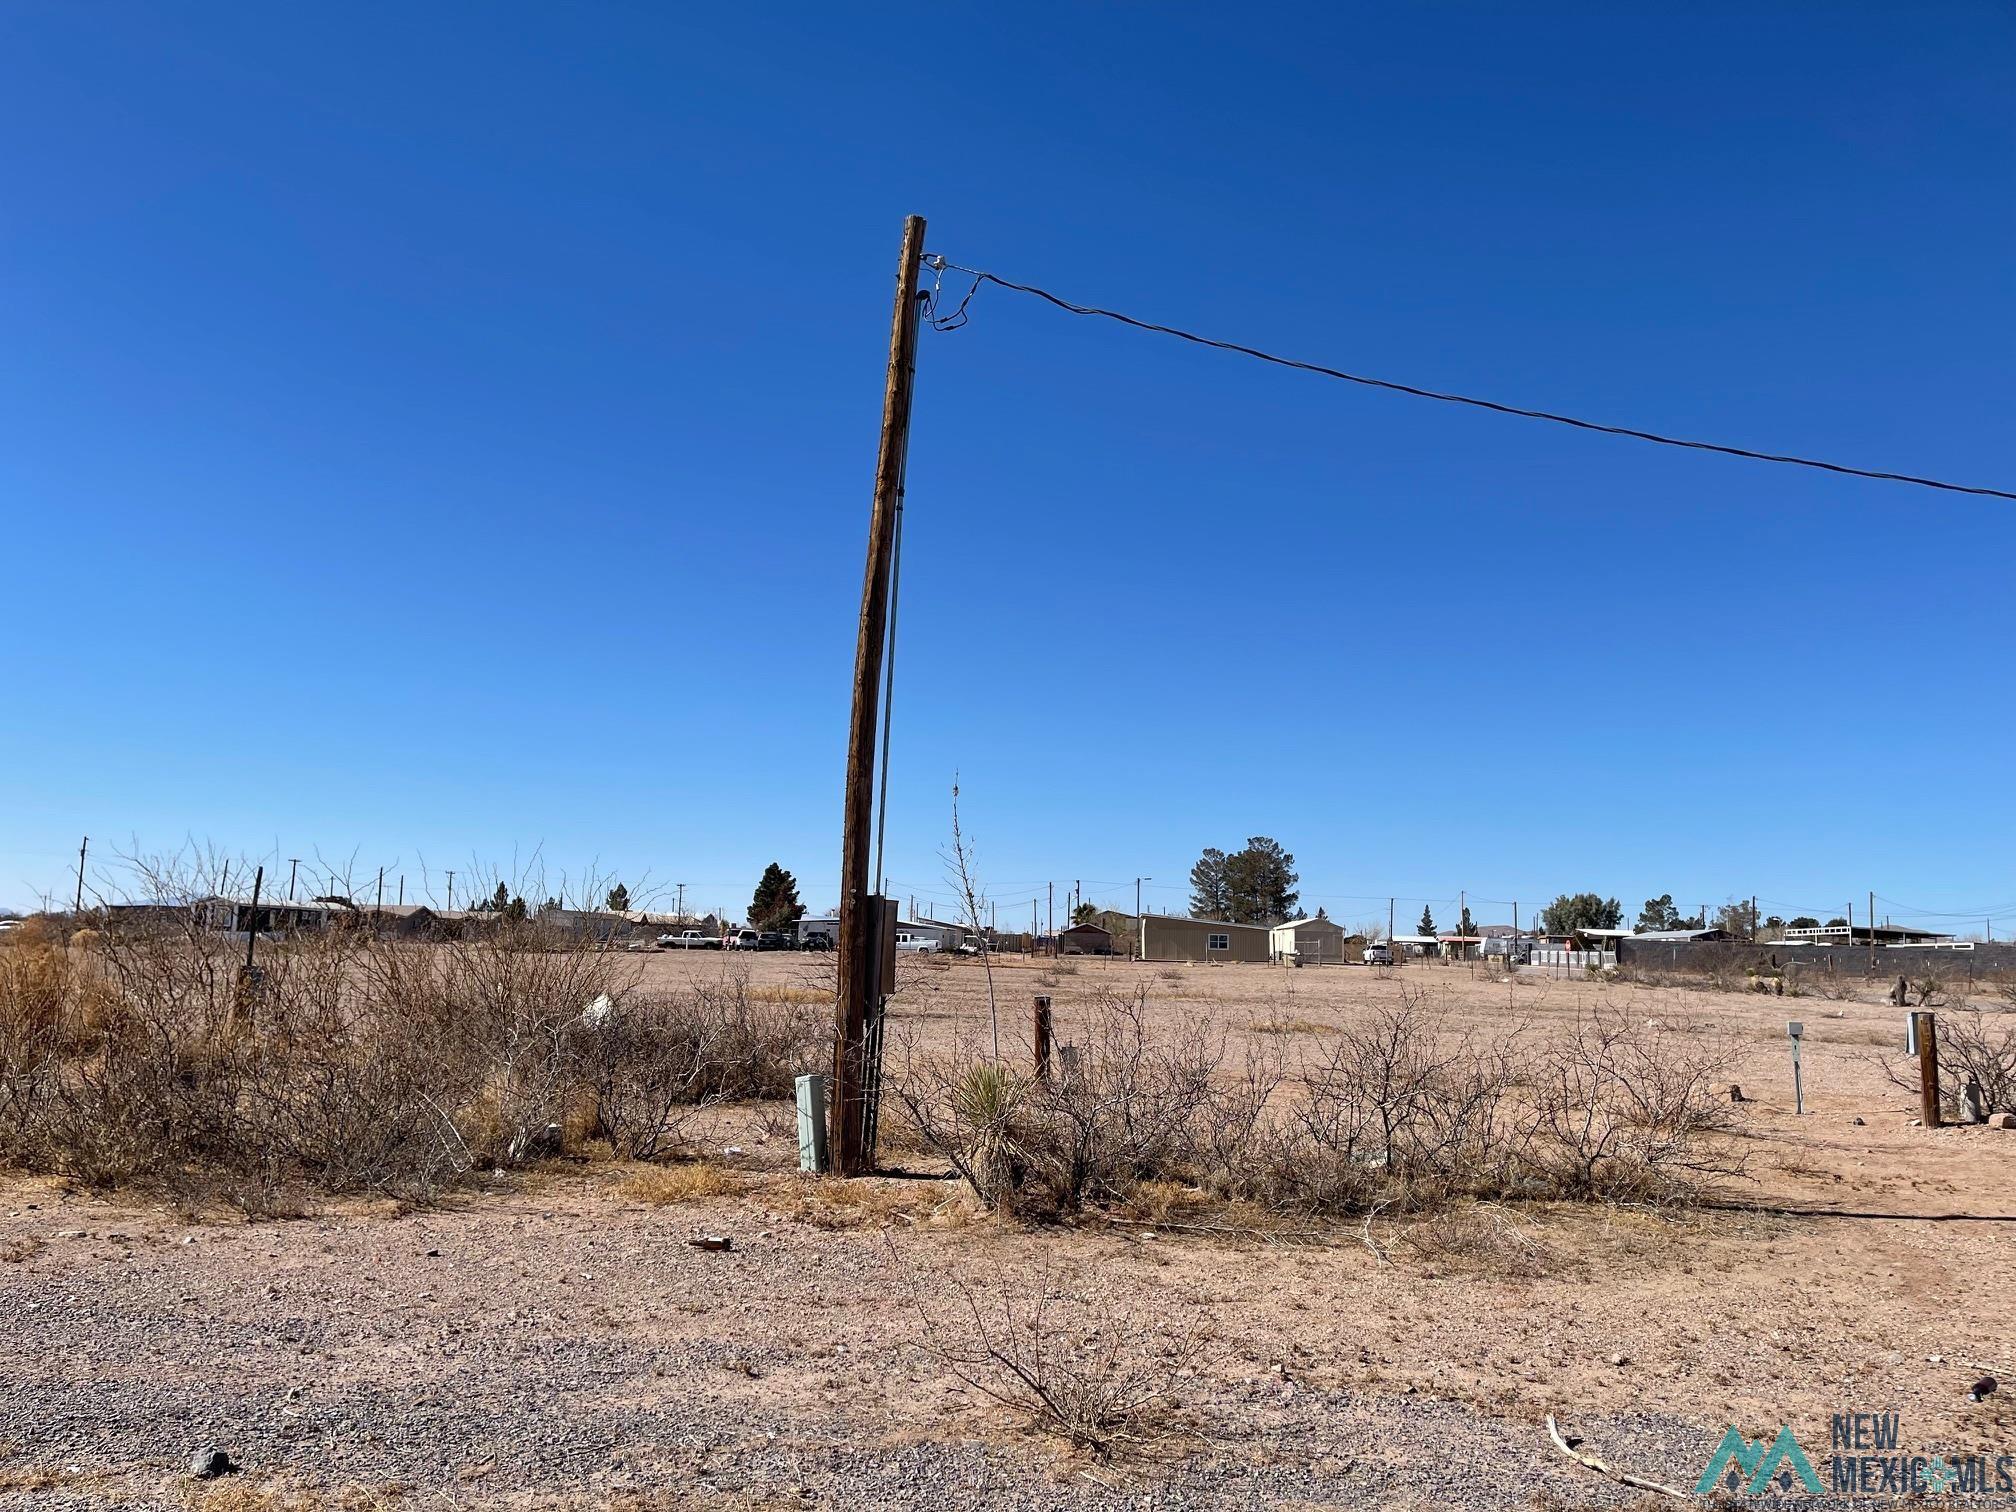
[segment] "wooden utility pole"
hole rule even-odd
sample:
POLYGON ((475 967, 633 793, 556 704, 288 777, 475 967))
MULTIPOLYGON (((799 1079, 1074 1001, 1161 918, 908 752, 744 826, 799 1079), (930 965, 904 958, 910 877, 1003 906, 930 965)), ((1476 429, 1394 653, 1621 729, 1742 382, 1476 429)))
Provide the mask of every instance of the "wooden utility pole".
POLYGON ((1921 1097, 1921 1122, 1924 1128, 1937 1128, 1942 1125, 1938 1084, 1938 1061, 1935 1013, 1919 1010, 1912 1015, 1915 1021, 1921 1097))
POLYGON ((295 901, 296 893, 296 881, 298 873, 299 858, 290 858, 290 876, 288 894, 288 901, 291 903, 295 901))
POLYGON ((913 215, 905 221, 898 266, 864 583, 858 629, 845 783, 841 883, 836 944, 838 987, 830 1111, 832 1160, 839 1175, 861 1175, 871 1166, 867 1140, 867 1041, 872 999, 880 990, 869 934, 869 871, 879 687, 885 648, 895 527, 903 495, 917 338, 921 321, 919 281, 924 253, 925 219, 913 215))
POLYGON ((263 864, 256 872, 247 924, 247 949, 244 967, 248 980, 254 965, 257 934, 258 912, 263 881, 263 864))
POLYGON ((88 850, 88 835, 83 837, 80 847, 75 900, 73 915, 81 916, 82 910, 86 857, 88 850))
POLYGON ((376 890, 376 901, 374 911, 377 915, 382 915, 384 868, 380 866, 378 870, 376 890))
POLYGON ((1869 968, 1872 975, 1876 966, 1876 942, 1873 888, 1868 894, 1868 927, 1870 935, 1869 956, 1869 968))

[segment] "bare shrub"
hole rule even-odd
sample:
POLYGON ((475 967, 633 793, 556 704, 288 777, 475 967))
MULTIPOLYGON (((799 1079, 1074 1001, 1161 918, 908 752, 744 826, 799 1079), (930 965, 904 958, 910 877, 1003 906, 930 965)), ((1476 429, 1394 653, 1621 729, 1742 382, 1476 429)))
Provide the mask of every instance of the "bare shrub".
POLYGON ((1572 1198, 1665 1202, 1690 1195, 1712 1180, 1741 1172, 1742 1158, 1717 1139, 1734 1125, 1732 1106, 1715 1091, 1734 1055, 1728 1044, 1679 1038, 1658 1023, 1640 1025, 1619 1009, 1601 1008, 1578 1018, 1567 1041, 1550 1047, 1539 1059, 1532 1097, 1539 1124, 1532 1156, 1554 1192, 1572 1198))
POLYGON ((923 1352, 975 1391, 1011 1411, 1027 1425, 1101 1459, 1144 1448, 1167 1435, 1173 1425, 1174 1391, 1204 1361, 1208 1341, 1199 1331, 1166 1336, 1123 1320, 1104 1297, 1067 1294, 1046 1265, 1030 1294, 1019 1295, 1004 1281, 993 1285, 986 1296, 961 1280, 953 1282, 959 1300, 948 1317, 936 1317, 912 1284, 924 1325, 923 1352))
POLYGON ((296 1192, 374 1192, 423 1197, 478 1166, 506 1166, 554 1152, 553 1129, 580 1123, 583 1108, 623 1155, 648 1159, 676 1145, 681 1111, 712 1099, 786 1095, 821 1015, 797 993, 780 1002, 753 995, 737 971, 662 1001, 635 1000, 636 968, 606 943, 559 938, 534 921, 503 912, 448 939, 415 943, 382 935, 362 910, 325 928, 258 942, 256 972, 245 972, 245 940, 220 935, 201 880, 145 875, 153 906, 108 912, 87 947, 11 941, 0 947, 0 1160, 105 1186, 134 1183, 232 1201, 252 1212, 289 1211, 296 1192))
MULTIPOLYGON (((1984 1111, 2016 1110, 2016 1024, 1999 1017, 1992 1021, 1976 1008, 1966 1008, 1941 1017, 1937 1031, 1943 1081, 1950 1080, 1956 1091, 1970 1080, 1978 1081, 1982 1090, 1984 1111)), ((1915 1061, 1909 1069, 1908 1085, 1917 1086, 1915 1061)))
POLYGON ((1419 992, 1287 1060, 1280 1035, 1258 1039, 1243 1068, 1228 1068, 1225 1037, 1204 1022, 1184 1022, 1151 1039, 1145 997, 1099 999, 1078 1027, 1075 1061, 1050 1082, 985 1061, 913 1062, 894 1088, 925 1146, 948 1160, 986 1206, 1032 1216, 1131 1203, 1146 1184, 1165 1183, 1261 1207, 1278 1215, 1337 1216, 1381 1210, 1430 1211, 1460 1199, 1685 1200, 1744 1165, 1725 1135, 1736 1114, 1719 1090, 1732 1050, 1722 1039, 1635 1020, 1609 1004, 1578 1018, 1565 1040, 1540 1047, 1519 1027, 1485 1045, 1451 1031, 1419 992))

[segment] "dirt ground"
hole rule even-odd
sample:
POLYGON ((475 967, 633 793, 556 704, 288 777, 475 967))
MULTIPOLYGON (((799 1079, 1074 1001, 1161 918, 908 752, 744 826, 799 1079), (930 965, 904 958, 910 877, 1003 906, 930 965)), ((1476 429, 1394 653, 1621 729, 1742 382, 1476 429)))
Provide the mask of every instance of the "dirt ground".
MULTIPOLYGON (((993 988, 1012 1043, 1024 1044, 1032 995, 1052 996, 1061 1041, 1096 994, 1143 989, 1172 1033, 1199 1019, 1294 1055, 1373 1006, 1414 992, 1476 1034, 1554 1031, 1601 1001, 1667 1024, 1736 1038, 1749 1173, 1717 1208, 1678 1215, 1608 1208, 1474 1208, 1432 1220, 1335 1228, 1312 1243, 1201 1232, 1154 1220, 1024 1230, 982 1216, 915 1152, 890 1150, 914 1175, 846 1182, 800 1178, 787 1107, 723 1109, 695 1130, 697 1162, 662 1172, 565 1159, 414 1213, 361 1204, 276 1223, 197 1218, 19 1179, 0 1189, 0 1504, 28 1506, 765 1506, 792 1505, 1542 1507, 1634 1505, 1641 1496, 1571 1462, 1547 1442, 1547 1413, 1618 1468, 1690 1490, 1729 1424, 1757 1439, 1789 1424, 1826 1478, 1830 1413, 1898 1413, 1905 1453, 2016 1454, 2015 1131, 1913 1127, 1918 1101, 1875 1063, 1900 1049, 1902 1011, 1879 1001, 1771 997, 1529 976, 1507 983, 1468 968, 1173 967, 1090 961, 998 963, 993 988), (931 1348, 1048 1292, 1059 1349, 1102 1335, 1148 1364, 1195 1338, 1202 1346, 1172 1378, 1166 1438, 1102 1463, 1036 1433, 953 1371, 931 1348), (205 1487, 186 1476, 189 1454, 214 1445, 245 1468, 205 1487), (1794 1117, 1786 1024, 1803 1019, 1806 1116, 1794 1117), (1967 1390, 1986 1373, 2009 1383, 1977 1404, 1967 1390), (689 1244, 708 1233, 733 1239, 725 1254, 689 1244)), ((986 976, 974 962, 908 961, 890 1043, 941 1047, 988 1024, 986 976)), ((653 954, 637 962, 648 986, 732 969, 780 997, 820 998, 829 963, 806 957, 653 954)))

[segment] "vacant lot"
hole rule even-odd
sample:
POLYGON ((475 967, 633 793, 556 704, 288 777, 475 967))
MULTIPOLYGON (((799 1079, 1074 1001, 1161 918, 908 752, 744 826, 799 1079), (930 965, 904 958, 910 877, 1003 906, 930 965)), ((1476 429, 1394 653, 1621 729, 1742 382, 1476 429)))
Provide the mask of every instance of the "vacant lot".
MULTIPOLYGON (((993 1035, 1026 1047, 1032 996, 1050 994, 1064 1044, 1101 1000, 1144 992, 1158 1033, 1226 1032, 1229 1055, 1307 1056, 1407 994, 1479 1039, 1560 1036, 1598 1005, 1733 1044, 1747 1172, 1708 1209, 1468 1204, 1430 1216, 1272 1229, 1178 1190, 1118 1213, 1023 1227, 987 1215, 895 1126, 883 1156, 907 1174, 846 1183, 800 1179, 787 1107, 741 1105, 702 1116, 683 1163, 652 1168, 562 1157, 418 1212, 354 1203, 290 1221, 247 1223, 99 1199, 43 1178, 0 1187, 0 1496, 28 1505, 916 1505, 1097 1505, 1602 1506, 1637 1499, 1548 1446, 1546 1413, 1619 1468, 1690 1488, 1726 1425, 1758 1436, 1789 1423, 1820 1460, 1832 1411, 1898 1412, 1907 1451, 2016 1453, 2016 1286, 2006 1260, 2016 1231, 2016 1132, 1911 1127, 1917 1102, 1876 1064, 1898 1050, 1900 1012, 1888 1005, 1528 978, 1509 983, 1463 967, 1375 971, 1006 962, 988 977, 975 962, 907 961, 890 1031, 890 1065, 993 1035), (1015 1384, 969 1354, 978 1332, 1016 1339, 1047 1296, 1041 1330, 1050 1387, 1143 1381, 1163 1394, 1135 1442, 1103 1458, 1070 1448, 988 1394, 1015 1384), (216 1445, 246 1469, 205 1489, 180 1474, 190 1452, 216 1445), (1807 1116, 1794 1118, 1785 1020, 1804 1020, 1807 1116), (1985 1372, 2012 1382, 1977 1405, 1966 1391, 1985 1372), (698 1235, 730 1236, 727 1253, 692 1247, 698 1235)), ((830 961, 664 954, 635 963, 650 987, 744 971, 764 994, 816 1002, 828 991, 830 961)))

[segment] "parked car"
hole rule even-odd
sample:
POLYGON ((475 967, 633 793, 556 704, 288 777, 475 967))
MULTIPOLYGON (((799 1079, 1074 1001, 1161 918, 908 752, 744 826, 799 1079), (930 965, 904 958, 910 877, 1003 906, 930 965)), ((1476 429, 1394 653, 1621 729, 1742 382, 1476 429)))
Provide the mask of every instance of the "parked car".
POLYGON ((791 934, 775 931, 764 931, 759 934, 755 948, 760 951, 786 950, 793 948, 794 942, 791 934))
POLYGON ((834 935, 823 930, 817 930, 806 934, 798 943, 798 949, 810 951, 823 951, 835 949, 834 935))
POLYGON ((961 942, 955 949, 954 953, 963 956, 978 956, 984 953, 984 945, 980 942, 972 939, 968 939, 961 942))
POLYGON ((747 927, 728 931, 725 938, 725 948, 738 950, 757 948, 760 936, 758 931, 747 927))
POLYGON ((1364 955, 1364 965, 1390 967, 1395 963, 1390 945, 1382 942, 1366 945, 1364 955))

